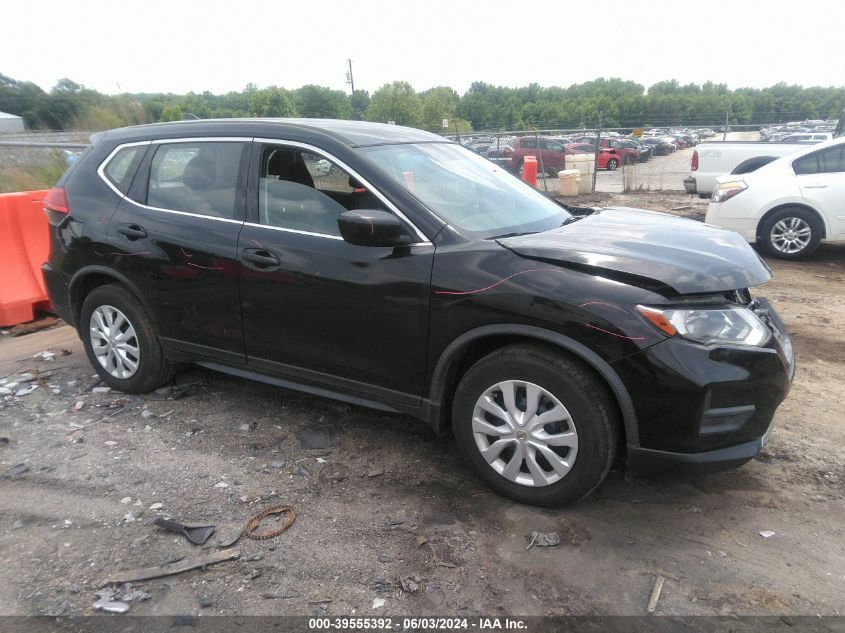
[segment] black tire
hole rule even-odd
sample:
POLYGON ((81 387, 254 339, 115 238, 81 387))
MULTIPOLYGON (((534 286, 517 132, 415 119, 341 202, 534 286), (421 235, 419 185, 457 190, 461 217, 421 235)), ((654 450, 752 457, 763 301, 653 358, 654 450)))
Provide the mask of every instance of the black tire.
POLYGON ((452 410, 452 422, 455 439, 465 457, 476 471, 496 492, 517 502, 546 507, 557 507, 572 503, 587 496, 604 480, 615 457, 617 442, 615 412, 606 389, 580 362, 542 345, 510 345, 490 354, 471 367, 462 378, 456 390, 452 410), (472 417, 477 400, 492 386, 506 380, 519 380, 533 383, 553 394, 569 412, 578 437, 577 455, 570 471, 555 483, 539 486, 524 485, 508 479, 492 468, 483 457, 476 443, 472 427, 472 417))
POLYGON ((793 207, 780 210, 766 218, 759 226, 757 240, 760 247, 765 253, 773 257, 788 260, 800 260, 812 254, 818 247, 822 238, 823 228, 817 216, 811 211, 798 207, 793 207), (772 233, 776 226, 784 221, 788 224, 793 221, 800 226, 810 228, 810 238, 804 247, 792 252, 786 252, 776 245, 772 233))
POLYGON ((86 296, 82 306, 79 325, 79 331, 88 359, 106 385, 115 389, 128 393, 146 393, 164 385, 172 379, 177 366, 165 357, 156 329, 147 311, 137 297, 122 286, 115 284, 109 284, 96 288, 86 296), (112 375, 99 362, 93 350, 89 328, 91 317, 95 310, 103 306, 111 306, 121 311, 134 329, 136 334, 137 346, 140 351, 137 370, 130 377, 123 379, 112 375))
POLYGON ((615 159, 609 159, 607 163, 606 164, 606 170, 610 171, 614 171, 617 169, 618 165, 618 161, 615 159))

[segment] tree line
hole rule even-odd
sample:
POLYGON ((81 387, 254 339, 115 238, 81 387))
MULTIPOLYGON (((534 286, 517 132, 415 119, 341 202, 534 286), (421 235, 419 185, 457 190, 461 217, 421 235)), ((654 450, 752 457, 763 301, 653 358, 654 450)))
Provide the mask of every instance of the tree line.
POLYGON ((675 80, 660 82, 649 87, 616 78, 602 78, 567 87, 531 85, 514 89, 475 81, 462 96, 451 88, 442 86, 419 92, 404 80, 386 84, 373 92, 355 90, 353 94, 311 84, 292 90, 276 86, 261 88, 249 83, 243 90, 219 94, 193 92, 182 95, 155 93, 106 95, 66 78, 61 80, 48 92, 33 83, 0 75, 0 111, 21 115, 31 129, 98 130, 143 123, 178 120, 190 115, 201 118, 256 117, 298 117, 355 119, 395 123, 441 132, 443 119, 449 122, 448 133, 524 129, 559 129, 594 128, 600 119, 604 127, 631 128, 649 126, 715 126, 723 124, 762 124, 794 120, 838 118, 845 106, 845 87, 804 87, 782 83, 763 89, 747 88, 729 89, 725 83, 681 84, 675 80))

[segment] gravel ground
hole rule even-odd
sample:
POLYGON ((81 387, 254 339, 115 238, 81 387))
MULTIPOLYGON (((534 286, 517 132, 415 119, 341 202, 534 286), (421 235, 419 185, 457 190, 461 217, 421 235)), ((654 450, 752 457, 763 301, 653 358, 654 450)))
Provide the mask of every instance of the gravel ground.
MULTIPOLYGON (((275 540, 240 540, 238 559, 118 589, 124 595, 140 589, 150 598, 131 601, 131 614, 547 615, 643 615, 657 575, 666 579, 655 613, 678 615, 813 614, 842 615, 845 611, 845 436, 840 409, 845 397, 845 245, 826 245, 806 263, 769 262, 776 277, 757 293, 772 298, 793 336, 799 366, 792 392, 778 412, 772 441, 759 457, 738 470, 693 479, 626 480, 617 469, 591 498, 567 509, 551 511, 514 504, 488 491, 461 460, 450 437, 436 438, 424 424, 403 416, 383 414, 196 369, 180 374, 171 386, 146 396, 91 392, 98 385, 74 331, 65 325, 22 337, 0 336, 0 377, 11 382, 27 371, 37 376, 31 394, 0 398, 0 576, 0 615, 91 614, 101 580, 123 571, 210 555, 259 509, 284 502, 295 506, 296 522, 275 540), (158 515, 218 529, 203 547, 152 525, 158 515), (559 546, 525 548, 533 532, 559 532, 559 546), (52 361, 32 357, 43 350, 56 354, 52 361)), ((700 218, 705 202, 680 195, 595 195, 580 202, 643 206, 700 218)))

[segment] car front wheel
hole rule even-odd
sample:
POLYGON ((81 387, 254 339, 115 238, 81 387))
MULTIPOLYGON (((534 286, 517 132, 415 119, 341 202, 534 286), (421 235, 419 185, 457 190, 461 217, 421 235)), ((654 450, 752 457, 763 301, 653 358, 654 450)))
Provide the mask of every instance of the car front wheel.
POLYGON ((822 229, 816 215, 805 209, 796 208, 792 209, 784 209, 772 215, 763 222, 760 228, 759 242, 764 251, 777 258, 793 260, 801 259, 811 254, 817 249, 821 239, 822 229))
POLYGON ((518 502, 551 507, 572 503, 586 496, 602 482, 612 463, 617 448, 613 409, 603 386, 578 362, 541 345, 514 345, 490 354, 468 370, 457 388, 452 410, 453 432, 460 448, 477 473, 497 492, 518 502))

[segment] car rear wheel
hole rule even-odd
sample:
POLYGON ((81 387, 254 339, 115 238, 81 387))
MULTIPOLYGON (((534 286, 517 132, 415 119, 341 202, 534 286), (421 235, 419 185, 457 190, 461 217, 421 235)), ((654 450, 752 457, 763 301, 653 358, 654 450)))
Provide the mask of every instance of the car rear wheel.
POLYGON ((583 498, 600 484, 610 468, 616 449, 616 437, 613 411, 604 387, 580 363, 541 345, 514 345, 495 352, 482 359, 467 371, 457 388, 452 409, 453 432, 460 448, 477 473, 498 493, 519 502, 548 507, 565 505, 583 498))
POLYGON ((104 382, 110 387, 129 393, 143 393, 160 387, 171 379, 175 371, 175 365, 165 358, 155 327, 146 310, 138 299, 121 285, 108 284, 94 289, 84 300, 79 324, 80 334, 90 362, 104 382))
POLYGON ((609 159, 606 165, 606 169, 610 171, 613 171, 617 169, 618 165, 618 161, 615 159, 609 159))
POLYGON ((781 259, 798 260, 810 255, 817 249, 821 240, 822 228, 816 216, 809 210, 798 208, 780 210, 768 218, 763 222, 760 228, 759 242, 763 250, 770 255, 781 259))

